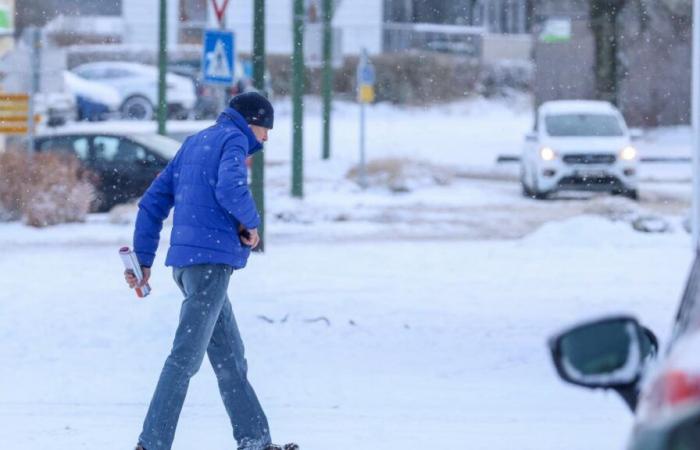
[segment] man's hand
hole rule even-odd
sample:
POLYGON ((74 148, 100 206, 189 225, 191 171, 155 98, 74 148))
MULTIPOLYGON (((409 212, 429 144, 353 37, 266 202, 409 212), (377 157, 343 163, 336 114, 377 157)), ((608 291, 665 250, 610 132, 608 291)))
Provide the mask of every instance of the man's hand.
POLYGON ((130 270, 125 270, 124 275, 126 281, 130 288, 142 287, 148 283, 150 277, 151 269, 147 267, 142 266, 141 269, 143 276, 143 280, 139 285, 137 278, 134 273, 130 270))
POLYGON ((241 226, 239 233, 239 237, 241 241, 244 245, 249 246, 252 250, 258 246, 260 240, 257 229, 247 229, 241 226))

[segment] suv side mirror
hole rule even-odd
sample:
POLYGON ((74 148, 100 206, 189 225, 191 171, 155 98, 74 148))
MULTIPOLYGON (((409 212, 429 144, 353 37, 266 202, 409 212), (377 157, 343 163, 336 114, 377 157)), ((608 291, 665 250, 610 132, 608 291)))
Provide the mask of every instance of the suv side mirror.
POLYGON ((565 381, 575 385, 591 388, 615 389, 633 411, 636 407, 638 394, 637 385, 647 361, 655 356, 658 350, 658 342, 653 332, 641 326, 634 318, 627 316, 615 316, 581 324, 568 329, 552 337, 549 342, 550 351, 559 376, 565 381))

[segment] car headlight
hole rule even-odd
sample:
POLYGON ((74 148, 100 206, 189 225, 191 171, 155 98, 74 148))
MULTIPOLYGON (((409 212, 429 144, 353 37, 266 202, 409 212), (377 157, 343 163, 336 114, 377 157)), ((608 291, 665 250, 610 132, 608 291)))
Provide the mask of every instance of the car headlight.
POLYGON ((551 161, 555 159, 557 155, 556 154, 556 153, 552 148, 548 147, 542 147, 539 152, 539 154, 542 160, 547 161, 551 161))
POLYGON ((634 147, 630 146, 626 146, 621 150, 619 155, 621 160, 627 161, 631 161, 637 158, 637 151, 634 147))

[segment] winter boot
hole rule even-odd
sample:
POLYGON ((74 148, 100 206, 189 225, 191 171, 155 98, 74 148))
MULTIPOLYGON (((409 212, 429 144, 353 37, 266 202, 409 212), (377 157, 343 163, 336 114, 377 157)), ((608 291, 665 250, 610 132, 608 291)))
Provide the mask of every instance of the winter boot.
POLYGON ((297 444, 293 443, 289 443, 282 446, 281 446, 273 444, 268 445, 264 450, 299 450, 299 446, 297 444))

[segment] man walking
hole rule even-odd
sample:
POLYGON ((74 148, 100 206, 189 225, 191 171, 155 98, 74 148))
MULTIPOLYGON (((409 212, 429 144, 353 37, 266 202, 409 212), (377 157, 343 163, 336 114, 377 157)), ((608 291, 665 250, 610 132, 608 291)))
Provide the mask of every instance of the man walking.
MULTIPOLYGON (((250 251, 260 243, 257 231, 260 219, 248 187, 246 158, 262 148, 274 121, 273 107, 263 95, 252 92, 235 96, 214 125, 188 138, 174 158, 152 184, 140 201, 134 236, 134 248, 144 275, 143 285, 148 281, 163 223, 174 206, 174 221, 166 264, 173 267, 173 278, 184 295, 179 322, 171 352, 165 362, 139 438, 137 450, 170 450, 190 379, 199 369, 206 353, 216 374, 221 396, 230 419, 239 450, 282 450, 282 447, 271 444, 268 422, 255 393, 247 378, 247 366, 242 342, 227 293, 228 284, 233 271, 245 267, 250 251)), ((125 272, 125 277, 130 287, 138 285, 132 272, 125 272)), ((296 444, 286 444, 283 450, 298 450, 296 444)))

